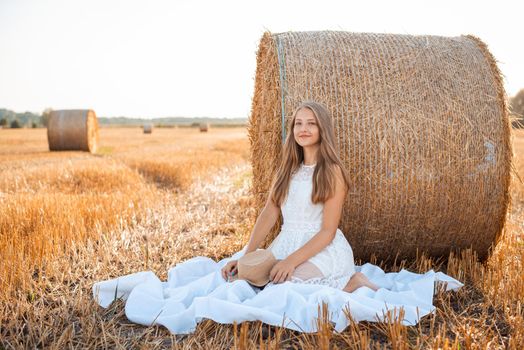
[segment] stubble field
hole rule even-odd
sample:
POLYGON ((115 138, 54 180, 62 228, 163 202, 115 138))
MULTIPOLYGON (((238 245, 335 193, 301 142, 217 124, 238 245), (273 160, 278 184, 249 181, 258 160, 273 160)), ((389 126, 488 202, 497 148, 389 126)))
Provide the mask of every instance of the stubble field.
MULTIPOLYGON (((466 348, 524 348, 524 276, 522 262, 524 258, 524 184, 516 178, 511 189, 513 201, 506 229, 499 244, 486 264, 479 264, 471 252, 435 261, 422 256, 416 261, 402 261, 393 266, 380 266, 388 271, 397 271, 404 267, 416 272, 424 272, 431 268, 442 271, 464 282, 465 286, 457 292, 438 292, 434 300, 438 312, 425 318, 415 327, 406 327, 394 322, 353 324, 340 334, 334 333, 327 322, 317 334, 304 334, 255 322, 246 322, 240 325, 223 325, 204 319, 193 335, 172 335, 164 328, 156 326, 145 327, 130 323, 124 315, 123 302, 117 301, 107 309, 100 308, 92 299, 91 288, 94 282, 144 270, 151 270, 165 281, 169 267, 195 256, 206 256, 219 260, 239 250, 246 244, 256 216, 250 191, 252 176, 249 158, 249 142, 245 128, 217 128, 201 134, 197 129, 157 128, 148 136, 139 128, 101 128, 100 133, 100 148, 94 155, 83 152, 48 152, 45 129, 0 129, 0 348, 142 348, 146 349, 169 348, 388 348, 453 349, 466 348)), ((522 177, 524 170, 524 132, 517 130, 514 134, 515 171, 522 177)))

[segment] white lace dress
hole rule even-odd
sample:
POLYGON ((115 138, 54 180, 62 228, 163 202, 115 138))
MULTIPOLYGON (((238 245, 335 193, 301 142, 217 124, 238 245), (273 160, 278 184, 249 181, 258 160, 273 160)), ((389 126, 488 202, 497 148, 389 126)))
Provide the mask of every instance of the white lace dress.
MULTIPOLYGON (((287 197, 283 203, 281 208, 284 222, 279 233, 268 247, 273 253, 277 259, 284 259, 308 242, 321 228, 324 203, 312 204, 311 197, 313 184, 312 177, 316 165, 306 165, 302 163, 300 167, 292 176, 287 197)), ((353 252, 351 247, 341 230, 337 228, 335 239, 321 251, 307 261, 313 264, 321 271, 323 276, 314 277, 304 280, 293 275, 290 282, 327 285, 339 289, 343 289, 355 271, 353 252)))

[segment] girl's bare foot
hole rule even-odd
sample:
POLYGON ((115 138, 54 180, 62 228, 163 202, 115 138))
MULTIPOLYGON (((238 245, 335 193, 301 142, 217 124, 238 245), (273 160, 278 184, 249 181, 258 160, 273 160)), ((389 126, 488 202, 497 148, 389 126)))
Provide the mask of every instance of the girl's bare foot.
POLYGON ((371 289, 375 291, 376 291, 380 288, 379 287, 370 281, 364 274, 360 272, 356 272, 351 278, 346 285, 343 290, 348 292, 350 293, 363 286, 369 287, 371 289))

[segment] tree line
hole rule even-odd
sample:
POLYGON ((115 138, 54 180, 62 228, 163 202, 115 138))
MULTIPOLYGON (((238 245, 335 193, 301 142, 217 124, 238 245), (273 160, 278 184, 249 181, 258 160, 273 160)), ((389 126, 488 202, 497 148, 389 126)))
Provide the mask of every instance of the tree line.
MULTIPOLYGON (((247 118, 222 118, 200 117, 169 117, 148 119, 146 118, 110 117, 97 117, 98 124, 108 126, 140 126, 151 123, 156 127, 172 127, 176 126, 197 127, 202 123, 208 123, 216 127, 235 127, 247 125, 247 118)), ((0 128, 30 128, 47 127, 47 122, 52 109, 47 107, 41 114, 36 114, 31 112, 19 113, 5 109, 0 109, 0 128)))
POLYGON ((13 111, 6 109, 0 109, 0 127, 7 128, 18 128, 27 127, 31 128, 44 127, 47 125, 45 119, 43 115, 50 112, 50 109, 46 109, 42 114, 37 114, 30 112, 17 113, 13 111))
MULTIPOLYGON (((247 124, 247 119, 243 118, 225 119, 227 118, 192 118, 176 117, 156 118, 152 119, 117 117, 112 118, 104 117, 98 118, 100 124, 111 125, 111 124, 126 125, 140 125, 144 123, 152 123, 158 126, 179 125, 198 125, 199 122, 205 122, 225 126, 235 126, 247 124)), ((18 128, 27 127, 31 128, 46 127, 49 115, 52 109, 47 107, 41 114, 36 114, 31 112, 17 113, 13 111, 5 109, 0 109, 0 128, 18 128)), ((521 89, 517 94, 509 99, 509 106, 510 116, 513 128, 524 128, 524 89, 521 89)))

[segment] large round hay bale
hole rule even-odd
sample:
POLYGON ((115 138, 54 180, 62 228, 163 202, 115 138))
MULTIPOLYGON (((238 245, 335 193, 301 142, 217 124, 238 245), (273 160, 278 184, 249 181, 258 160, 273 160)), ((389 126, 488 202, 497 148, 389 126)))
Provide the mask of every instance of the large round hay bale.
POLYGON ((150 134, 152 133, 153 125, 150 123, 148 123, 143 125, 143 133, 146 134, 150 134))
MULTIPOLYGON (((353 248, 356 257, 368 260, 373 253, 380 259, 412 258, 424 250, 431 256, 447 256, 452 250, 472 247, 482 259, 487 256, 491 245, 498 240, 504 226, 508 204, 511 160, 510 125, 505 94, 500 73, 492 56, 483 42, 474 36, 444 37, 322 31, 318 32, 291 32, 263 35, 258 48, 255 88, 249 125, 254 179, 253 188, 258 210, 263 207, 271 181, 278 167, 283 141, 290 129, 286 128, 294 110, 303 100, 314 100, 325 104, 332 114, 341 157, 352 182, 344 207, 340 226, 353 248)), ((280 228, 277 224, 263 244, 267 246, 280 228)))
POLYGON ((98 122, 94 110, 58 110, 50 112, 47 129, 47 133, 49 148, 51 151, 70 150, 81 150, 96 153, 98 142, 98 122))
POLYGON ((199 128, 200 132, 207 132, 209 128, 209 123, 205 123, 203 122, 199 124, 199 128))

